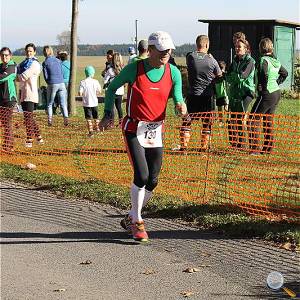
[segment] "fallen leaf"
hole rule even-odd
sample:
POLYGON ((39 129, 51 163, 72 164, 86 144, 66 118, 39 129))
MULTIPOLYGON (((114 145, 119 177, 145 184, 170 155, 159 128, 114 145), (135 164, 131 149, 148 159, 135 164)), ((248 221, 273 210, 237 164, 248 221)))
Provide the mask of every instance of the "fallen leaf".
POLYGON ((186 268, 188 269, 184 269, 183 272, 188 273, 193 273, 194 271, 194 269, 192 268, 186 268))
POLYGON ((183 297, 187 298, 195 294, 191 291, 184 291, 179 294, 183 295, 183 297))
POLYGON ((206 256, 206 257, 211 256, 211 254, 203 251, 201 251, 201 255, 206 256))
POLYGON ((291 243, 290 242, 286 242, 286 243, 280 245, 279 247, 280 249, 284 249, 289 251, 293 250, 291 249, 293 248, 291 243))
POLYGON ((88 265, 93 263, 89 260, 87 260, 82 262, 81 261, 80 265, 88 265))
POLYGON ((147 269, 143 272, 141 273, 145 275, 150 275, 155 273, 156 272, 152 269, 147 269))
POLYGON ((211 265, 206 264, 208 265, 203 264, 198 266, 203 268, 206 267, 211 267, 211 265))
POLYGON ((201 270, 198 268, 193 268, 193 272, 199 272, 201 270))
POLYGON ((54 292, 63 292, 67 290, 63 288, 58 288, 60 289, 55 289, 54 292))

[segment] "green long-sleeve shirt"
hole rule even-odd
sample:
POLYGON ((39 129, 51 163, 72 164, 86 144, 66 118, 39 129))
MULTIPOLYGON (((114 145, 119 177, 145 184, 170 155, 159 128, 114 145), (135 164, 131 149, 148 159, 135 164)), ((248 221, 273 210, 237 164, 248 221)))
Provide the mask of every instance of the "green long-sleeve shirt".
POLYGON ((15 85, 16 73, 16 66, 15 61, 11 60, 6 64, 8 65, 4 65, 2 62, 0 65, 0 104, 2 104, 5 102, 16 101, 17 97, 16 89, 15 85))

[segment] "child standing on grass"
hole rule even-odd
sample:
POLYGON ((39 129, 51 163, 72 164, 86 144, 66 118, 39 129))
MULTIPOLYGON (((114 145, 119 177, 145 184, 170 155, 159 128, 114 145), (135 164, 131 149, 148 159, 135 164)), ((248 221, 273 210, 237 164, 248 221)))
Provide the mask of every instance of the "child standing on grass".
POLYGON ((223 127, 224 123, 223 122, 223 111, 227 112, 228 110, 228 97, 226 89, 225 73, 226 67, 226 63, 223 61, 218 61, 219 66, 222 72, 222 77, 218 77, 216 80, 215 87, 216 101, 216 105, 218 109, 218 113, 219 125, 221 127, 223 127))
POLYGON ((95 131, 99 131, 98 100, 97 96, 100 96, 101 91, 101 87, 99 81, 93 78, 95 74, 95 70, 93 66, 86 66, 85 71, 86 79, 82 80, 79 87, 79 95, 82 96, 82 102, 84 110, 85 116, 87 122, 88 134, 91 138, 93 136, 94 128, 95 127, 95 131), (93 121, 94 119, 94 126, 93 127, 93 121))

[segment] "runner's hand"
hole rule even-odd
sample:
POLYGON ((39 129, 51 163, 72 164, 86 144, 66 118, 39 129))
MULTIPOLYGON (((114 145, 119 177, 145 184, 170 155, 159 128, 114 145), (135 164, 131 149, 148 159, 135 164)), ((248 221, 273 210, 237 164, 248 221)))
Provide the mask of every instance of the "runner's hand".
POLYGON ((184 103, 180 103, 176 104, 176 111, 177 111, 179 116, 185 116, 187 113, 187 108, 185 103, 183 102, 184 103))

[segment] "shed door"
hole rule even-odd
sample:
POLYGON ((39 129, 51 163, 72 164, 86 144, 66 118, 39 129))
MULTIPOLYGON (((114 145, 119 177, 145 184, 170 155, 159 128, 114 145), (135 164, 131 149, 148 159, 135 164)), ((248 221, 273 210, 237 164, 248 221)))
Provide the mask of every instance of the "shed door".
POLYGON ((275 26, 274 35, 274 42, 275 54, 277 58, 278 58, 282 65, 287 70, 289 75, 285 82, 281 85, 281 88, 288 89, 290 89, 292 85, 293 79, 293 67, 294 45, 294 30, 295 29, 281 26, 275 26))

